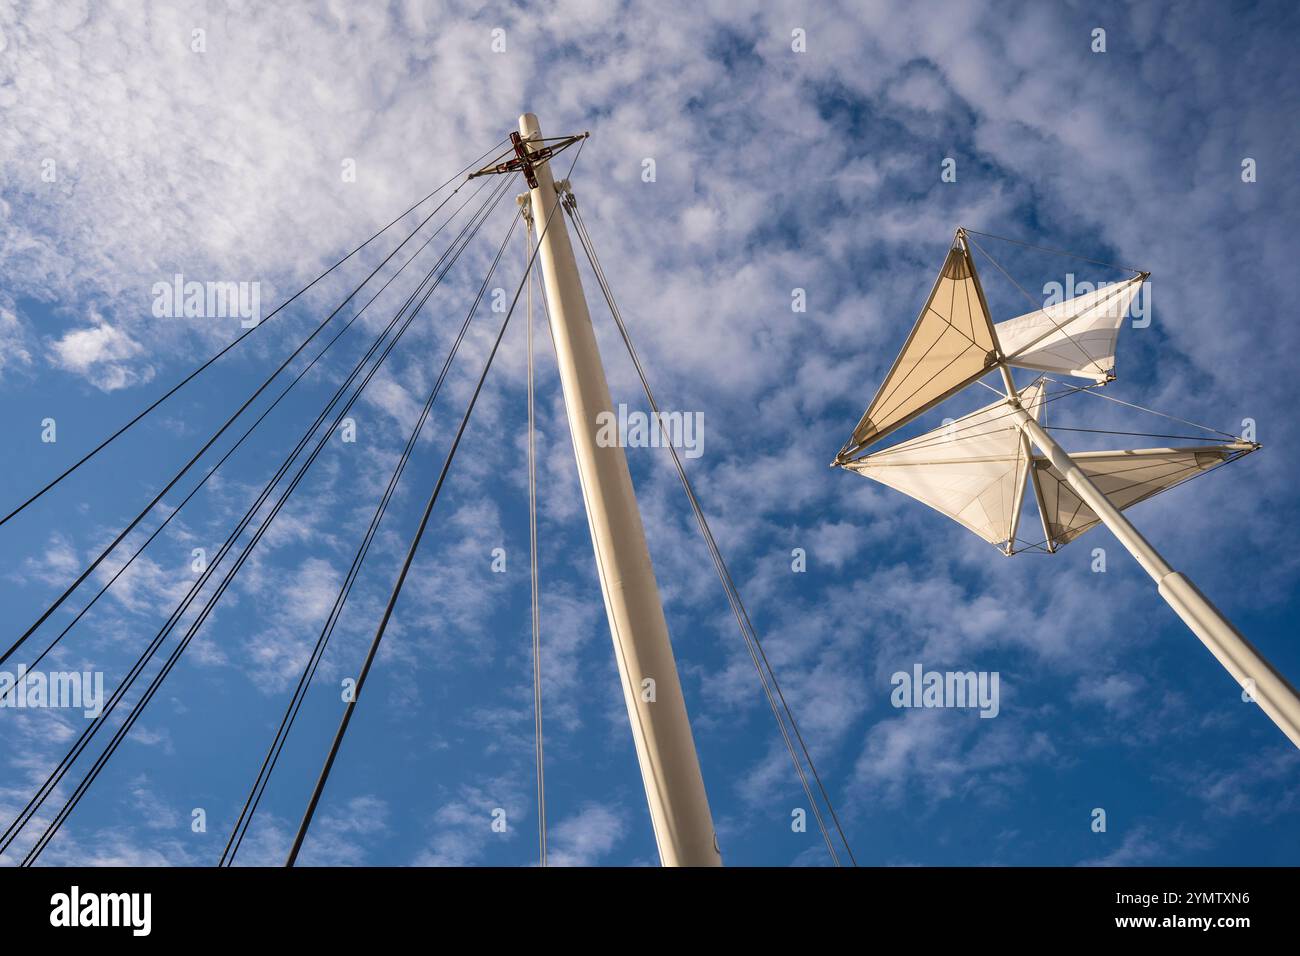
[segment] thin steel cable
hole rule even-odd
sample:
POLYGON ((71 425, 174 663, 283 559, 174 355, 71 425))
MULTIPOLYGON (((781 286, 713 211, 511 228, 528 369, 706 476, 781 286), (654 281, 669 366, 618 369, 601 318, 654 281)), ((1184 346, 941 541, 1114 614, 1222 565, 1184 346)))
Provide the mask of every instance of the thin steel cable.
MULTIPOLYGON (((1135 403, 1129 402, 1098 392, 1090 392, 1098 397, 1124 406, 1165 418, 1239 441, 1239 436, 1208 426, 1142 406, 1135 403)), ((1078 388, 1067 383, 1059 383, 1071 388, 1078 388)))
MULTIPOLYGON (((520 296, 523 286, 554 213, 554 206, 543 226, 527 270, 517 290, 467 408, 441 472, 428 501, 419 527, 413 539, 405 562, 396 582, 388 604, 367 654, 352 700, 346 709, 306 809, 285 865, 291 868, 295 863, 317 807, 358 700, 366 676, 375 656, 413 558, 481 390, 520 296)), ((580 158, 585 141, 580 145, 569 167, 570 174, 580 158)))
POLYGON ((168 515, 131 556, 112 576, 95 595, 27 667, 28 671, 34 669, 100 599, 187 504, 254 431, 269 414, 306 375, 386 289, 471 201, 483 190, 480 186, 451 215, 446 222, 439 226, 384 284, 348 321, 263 411, 251 425, 168 515))
POLYGON ((387 344, 384 351, 332 423, 323 433, 318 443, 273 507, 237 560, 187 631, 112 739, 55 818, 25 857, 22 866, 32 865, 79 803, 132 728, 138 718, 189 645, 235 576, 327 443, 370 380, 382 365, 431 293, 431 288, 394 337, 387 344))
MULTIPOLYGON (((0 854, 5 851, 84 749, 102 724, 115 709, 118 703, 162 642, 206 583, 237 537, 247 525, 305 442, 300 440, 299 445, 277 472, 225 541, 212 562, 173 611, 150 645, 140 655, 124 679, 115 690, 102 712, 82 733, 78 740, 0 838, 0 854)), ((391 323, 358 363, 353 375, 361 368, 392 327, 391 323)), ((346 381, 327 408, 316 420, 306 437, 313 433, 347 384, 346 381)))
POLYGON ((1032 244, 1026 242, 975 230, 966 227, 964 231, 969 234, 984 236, 1024 247, 1055 254, 1061 256, 1134 273, 1141 274, 1143 270, 1089 258, 1063 250, 1032 244))
MULTIPOLYGON (((23 865, 31 865, 47 845, 96 779, 197 633, 232 581, 361 394, 409 327, 441 280, 470 242, 504 193, 500 191, 478 220, 476 226, 464 240, 452 261, 428 289, 397 332, 386 344, 383 351, 327 429, 248 543, 193 622, 113 738, 51 824, 26 857, 23 865)), ((295 458, 320 422, 358 372, 358 367, 344 384, 290 457, 290 462, 295 458)), ((382 341, 419 291, 418 287, 377 341, 382 341)), ((287 468, 282 468, 267 490, 274 486, 287 468)), ((468 224, 462 231, 462 237, 468 229, 468 224)), ((156 644, 149 657, 158 649, 156 644)))
MULTIPOLYGON (((122 698, 178 622, 203 587, 215 571, 238 537, 248 525, 315 432, 337 402, 387 337, 406 311, 437 272, 441 271, 399 333, 388 345, 377 363, 367 375, 366 382, 373 376, 424 303, 458 259, 504 193, 503 189, 490 196, 481 208, 461 230, 449 249, 441 255, 430 271, 398 310, 391 321, 380 333, 348 377, 337 389, 330 401, 303 435, 295 447, 264 488, 223 544, 216 557, 178 605, 151 644, 141 655, 126 677, 115 691, 102 712, 82 734, 77 742, 30 801, 27 806, 12 823, 0 839, 0 853, 4 852, 70 768, 72 763, 84 751, 90 740, 112 713, 122 698)), ((136 704, 132 712, 136 717, 171 667, 197 631, 237 571, 287 499, 321 450, 343 416, 360 393, 359 389, 333 424, 324 434, 306 464, 299 470, 287 491, 283 493, 270 515, 259 528, 252 541, 245 548, 234 570, 229 572, 194 623, 169 661, 141 701, 136 704)), ((107 758, 102 755, 91 774, 83 783, 84 788, 92 781, 107 758)), ((115 750, 116 745, 130 728, 128 723, 110 743, 110 748, 115 750)), ((33 853, 39 855, 40 849, 34 848, 33 853)), ((71 808, 65 803, 65 811, 71 808)), ((46 835, 53 836, 48 830, 46 835)), ((30 853, 28 858, 35 859, 30 853)), ((79 788, 79 794, 85 790, 79 788)), ((52 825, 56 831, 58 825, 52 825)), ((135 723, 132 717, 130 723, 135 723)))
MULTIPOLYGON (((768 684, 768 677, 793 731, 851 862, 856 866, 856 861, 830 798, 747 611, 678 455, 671 442, 665 441, 715 565, 760 678, 762 685, 832 858, 839 865, 838 856, 793 746, 768 684)), ((564 205, 574 223, 581 243, 637 372, 648 401, 662 428, 663 422, 646 374, 626 327, 577 205, 576 197, 570 192, 564 205)))
MULTIPOLYGON (((1034 299, 1010 274, 1006 269, 972 238, 970 243, 983 254, 1027 299, 1036 311, 1045 316, 1052 324, 1057 332, 1061 333, 1105 377, 1110 371, 1102 367, 1098 361, 1080 344, 1048 313, 1038 300, 1034 299)), ((1084 313, 1082 311, 1064 320, 1066 325, 1084 313)), ((1035 341, 1040 341, 1051 333, 1047 333, 1035 341)))
POLYGON ((536 778, 539 845, 539 866, 547 867, 542 690, 540 620, 539 562, 537 527, 537 498, 533 310, 534 271, 527 255, 532 246, 533 227, 530 210, 526 215, 525 251, 527 284, 527 345, 528 487, 529 505, 530 575, 536 778))
MULTIPOLYGON (((624 641, 617 619, 611 615, 608 619, 619 674, 630 673, 623 651, 624 641)), ((611 580, 600 549, 592 548, 602 595, 609 594, 611 580)), ((644 784, 648 800, 652 789, 663 792, 657 769, 652 763, 642 767, 644 784), (650 774, 651 780, 644 779, 644 774, 650 774)), ((634 734, 645 735, 645 727, 640 709, 629 709, 629 721, 635 721, 634 734)), ((553 326, 545 295, 540 298, 553 349, 556 345, 553 326)), ((651 813, 650 820, 657 849, 662 856, 660 833, 655 815, 651 813)), ((577 474, 581 496, 585 503, 588 499, 588 487, 582 470, 578 469, 577 474)), ((588 521, 590 531, 590 515, 588 521)))
MULTIPOLYGON (((358 703, 365 683, 434 508, 480 394, 528 277, 527 271, 519 285, 481 373, 436 482, 431 492, 419 523, 359 673, 352 698, 347 705, 285 862, 286 867, 294 866, 358 703)), ((550 221, 549 215, 529 263, 529 271, 550 221)), ((580 152, 574 158, 575 165, 580 152)))
POLYGON ((419 417, 410 434, 346 576, 302 674, 279 727, 229 838, 218 866, 232 865, 258 807, 314 677, 394 493, 454 360, 465 338, 518 222, 514 218, 506 234, 450 349, 437 378, 426 399, 419 417))
MULTIPOLYGON (((821 813, 821 808, 813 796, 802 765, 796 755, 791 737, 779 710, 761 660, 766 661, 766 655, 762 653, 761 643, 756 650, 753 641, 757 635, 739 598, 739 594, 721 557, 706 521, 690 486, 684 479, 684 471, 678 462, 679 478, 682 478, 697 521, 727 597, 730 606, 739 626, 748 651, 759 675, 760 683, 778 724, 780 731, 814 815, 817 825, 835 865, 840 865, 837 852, 821 813)), ((578 232, 586 250, 589 239, 583 241, 584 225, 580 220, 575 220, 575 228, 578 232)), ((593 265, 593 270, 597 270, 598 283, 603 281, 603 269, 599 268, 598 263, 593 265)), ((653 411, 659 411, 652 395, 647 393, 653 411)), ((666 441, 668 446, 676 459, 675 449, 666 441)), ((768 664, 768 673, 775 678, 768 664)), ((633 350, 633 362, 638 362, 633 350)), ((611 302, 612 296, 608 296, 607 303, 611 302)), ((589 263, 592 253, 588 251, 589 263)), ((643 379, 643 388, 647 387, 643 379)), ((630 338, 626 342, 630 346, 630 338)))
POLYGON ((188 471, 271 384, 378 272, 463 188, 463 183, 421 221, 410 234, 381 261, 376 267, 257 388, 225 422, 114 539, 0 657, 0 665, 8 660, 13 654, 96 569, 179 481, 188 471))
MULTIPOLYGON (((26 820, 21 813, 6 833, 3 845, 0 845, 0 852, 7 848, 17 834, 48 796, 89 742, 89 740, 111 714, 126 692, 155 653, 163 640, 179 619, 243 530, 297 456, 333 406, 390 331, 424 285, 423 281, 407 300, 386 329, 381 332, 375 343, 335 394, 331 401, 308 430, 285 462, 276 473, 240 523, 227 539, 214 561, 182 601, 150 647, 143 653, 128 676, 117 689, 103 712, 84 733, 73 749, 47 781, 43 791, 33 797, 25 811, 26 820)), ((188 631, 163 668, 153 681, 143 697, 134 706, 125 725, 120 729, 75 793, 64 806, 63 810, 38 843, 29 853, 24 863, 29 864, 36 858, 66 817, 80 800, 83 795, 122 740, 170 670, 219 599, 230 582, 277 514, 279 510, 317 456, 347 410, 360 393, 360 388, 336 419, 333 425, 326 431, 309 459, 296 475, 288 489, 283 493, 268 517, 259 528, 253 539, 245 548, 235 568, 227 574, 214 595, 210 597, 199 617, 191 625, 188 631)), ((396 337, 389 344, 379 362, 367 376, 367 383, 396 343, 396 337)), ((434 269, 447 257, 445 252, 434 269)), ((403 330, 411 324, 409 319, 403 330)), ((462 229, 462 236, 469 225, 462 229)), ((361 388, 366 387, 363 381, 361 388)))
MULTIPOLYGON (((736 618, 742 637, 760 680, 760 684, 778 725, 783 740, 814 815, 815 821, 835 865, 841 865, 838 854, 822 815, 820 806, 813 796, 803 766, 796 755, 790 733, 779 710, 760 657, 765 661, 765 655, 761 654, 761 644, 756 651, 751 633, 753 629, 731 578, 706 522, 703 518, 703 513, 694 497, 693 489, 685 480, 684 471, 677 461, 679 478, 682 479, 697 522, 708 549, 733 614, 736 618)), ((580 219, 575 221, 575 228, 584 244, 584 225, 580 219)), ((592 270, 597 270, 598 284, 603 278, 603 269, 599 269, 598 259, 592 270)), ((653 411, 658 411, 652 394, 647 395, 653 411)), ((668 446, 676 459, 675 449, 666 441, 668 446)), ((633 352, 633 362, 638 361, 633 352)), ((588 252, 590 262, 592 253, 588 252)))
POLYGON ((367 239, 278 306, 256 326, 247 330, 219 351, 76 462, 0 519, 0 526, 6 523, 74 472, 160 405, 291 303, 380 236, 480 162, 482 158, 494 152, 506 140, 502 140, 483 153, 367 239))
MULTIPOLYGON (((1016 411, 1013 409, 981 422, 952 429, 944 428, 941 432, 926 439, 925 433, 912 439, 907 440, 872 453, 847 460, 841 467, 847 466, 866 459, 888 454, 906 445, 909 450, 924 448, 936 444, 946 444, 956 435, 974 428, 981 428, 996 421, 1014 416, 1016 411)), ((1041 403, 1042 407, 1060 399, 1068 397, 1073 392, 1063 392, 1053 396, 1046 396, 1041 403)), ((1088 386, 1083 388, 1067 387, 1073 390, 1082 391, 1095 386, 1088 386)))
POLYGON ((1194 441, 1203 440, 1205 436, 1197 436, 1168 434, 1134 431, 1060 426, 1044 426, 1047 430, 1114 435, 1155 438, 1186 440, 1194 441))
MULTIPOLYGON (((1234 462, 1250 452, 1244 450, 1243 451, 1235 452, 1224 458, 1220 464, 1212 467, 1197 470, 1195 473, 1169 488, 1185 485, 1218 470, 1219 467, 1234 462)), ((1077 531, 1071 536, 1070 541, 1064 542, 1057 549, 1071 542, 1084 533, 1101 523, 1100 517, 1095 520, 1082 529, 1077 531)), ((1027 552, 1034 553, 1034 549, 1042 549, 1050 543, 1046 538, 1026 547, 1017 553, 1027 552)), ((1079 507, 1087 506, 1080 497, 1071 490, 1070 493, 1079 503, 1072 514, 1072 517, 1078 513, 1079 507)), ((1135 486, 1140 483, 1133 483, 1131 484, 1114 490, 1122 491, 1135 486)), ((1059 479, 1054 479, 1058 485, 1066 484, 1059 479)), ((1146 498, 1142 499, 1143 501, 1147 500, 1160 492, 1156 492, 1146 498)), ((1041 552, 1054 554, 1054 551, 1045 551, 1041 552)), ((1134 502, 1135 505, 1143 502, 1134 502)), ((1131 505, 1119 510, 1124 510, 1131 505)), ((1159 489, 1163 491, 1168 489, 1159 489)), ((1066 486, 1068 490, 1068 484, 1066 486)))

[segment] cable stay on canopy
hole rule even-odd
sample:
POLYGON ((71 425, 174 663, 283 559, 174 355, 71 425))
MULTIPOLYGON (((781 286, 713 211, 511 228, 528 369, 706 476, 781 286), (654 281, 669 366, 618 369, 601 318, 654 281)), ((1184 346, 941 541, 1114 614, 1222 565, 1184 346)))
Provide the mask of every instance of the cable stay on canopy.
MULTIPOLYGON (((1122 282, 1098 285, 1095 289, 1059 302, 1042 305, 990 254, 972 238, 971 245, 985 256, 1034 308, 1031 312, 997 323, 995 330, 1006 363, 1011 366, 1093 379, 1098 385, 1114 381, 1115 352, 1119 329, 1133 302, 1150 273, 1133 270, 1136 275, 1122 282)), ((959 230, 959 236, 966 236, 970 230, 959 230)))
MULTIPOLYGON (((1005 416, 1006 399, 1001 399, 935 430, 846 464, 848 469, 896 489, 932 507, 997 547, 1010 548, 1030 465, 1017 424, 1005 416)), ((1042 410, 1043 384, 1038 381, 1019 392, 1020 403, 1037 418, 1042 410)))
POLYGON ((997 240, 1011 244, 1089 263, 1127 272, 1131 272, 1136 275, 1143 274, 1144 270, 1095 259, 1065 250, 1034 244, 1011 238, 979 231, 966 227, 963 231, 968 235, 977 235, 997 240))

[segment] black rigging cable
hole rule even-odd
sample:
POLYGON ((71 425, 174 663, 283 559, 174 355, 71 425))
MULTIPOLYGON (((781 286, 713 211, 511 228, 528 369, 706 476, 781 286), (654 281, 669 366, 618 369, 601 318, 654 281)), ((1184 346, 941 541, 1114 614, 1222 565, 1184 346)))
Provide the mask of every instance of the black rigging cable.
POLYGON ((430 220, 442 208, 463 188, 463 183, 421 221, 409 235, 382 260, 379 264, 316 328, 243 403, 139 513, 38 618, 0 657, 0 664, 4 663, 54 612, 89 576, 180 480, 188 471, 261 394, 272 382, 315 338, 325 327, 356 295, 430 220))
POLYGON ((495 152, 507 140, 502 140, 493 146, 383 227, 278 306, 256 326, 245 331, 210 358, 76 462, 0 519, 0 525, 6 523, 70 475, 232 349, 278 313, 393 226, 471 169, 476 168, 483 158, 495 152))
POLYGON ((486 292, 506 247, 518 223, 518 219, 512 219, 512 224, 463 322, 401 454, 354 558, 315 646, 304 668, 280 725, 230 835, 218 866, 232 865, 268 784, 306 695, 380 524, 446 377, 486 292))
POLYGON ((1131 272, 1141 274, 1143 270, 1090 258, 1063 250, 1029 243, 1022 241, 975 230, 965 227, 965 233, 983 236, 1016 245, 1094 264, 1131 272))
MULTIPOLYGON (((1222 436, 1234 441, 1240 440, 1240 436, 1177 416, 1162 412, 1131 402, 1116 398, 1114 396, 1095 391, 1090 391, 1087 393, 1097 397, 1132 409, 1141 411, 1209 432, 1222 436)), ((1061 382, 1066 387, 1082 391, 1083 389, 1061 382)))
POLYGON ((24 862, 33 860, 79 800, 149 700, 221 596, 231 580, 323 447, 339 422, 411 323, 421 307, 457 260, 504 194, 503 189, 493 191, 480 209, 462 229, 452 244, 378 337, 297 444, 222 546, 216 557, 174 611, 166 624, 133 667, 100 714, 0 839, 0 853, 5 850, 56 786, 95 733, 111 713, 189 606, 327 415, 436 272, 440 273, 350 400, 320 441, 242 553, 237 564, 222 581, 148 690, 95 766, 39 843, 24 862))
MULTIPOLYGON (((189 644, 246 560, 274 519, 320 453, 338 425, 397 343, 436 286, 436 281, 429 289, 393 339, 386 345, 384 351, 327 430, 323 434, 308 458, 295 475, 288 487, 280 496, 267 517, 258 528, 250 542, 245 546, 235 565, 225 576, 214 593, 208 600, 199 615, 189 627, 186 633, 140 699, 134 706, 126 720, 72 796, 65 804, 63 809, 24 860, 24 865, 28 865, 36 858, 80 800, 89 787, 130 730, 136 720, 189 644)), ((281 467, 235 531, 225 544, 212 565, 196 585, 174 614, 173 618, 164 629, 133 670, 133 672, 119 689, 100 718, 106 718, 120 700, 125 691, 134 681, 142 669, 156 652, 165 633, 169 633, 178 621, 179 617, 192 601, 215 567, 223 558, 237 537, 266 499, 274 486, 287 470, 321 422, 365 364, 419 292, 421 288, 417 288, 407 300, 389 325, 380 335, 375 344, 340 388, 309 430, 304 435, 286 462, 281 467)), ((481 226, 504 192, 498 192, 485 212, 481 210, 477 225, 481 226)), ((466 238, 456 253, 457 258, 477 232, 477 228, 466 238)), ((438 279, 439 283, 456 259, 454 259, 443 270, 438 279)), ((421 287, 431 278, 433 271, 439 269, 436 263, 434 268, 422 283, 421 287)), ((99 721, 90 730, 91 735, 100 725, 99 721)), ((462 227, 461 238, 471 226, 462 227)), ((439 259, 440 263, 450 254, 450 250, 439 259)), ((48 796, 48 792, 40 798, 41 802, 48 796)), ((65 767, 61 773, 67 773, 65 767)), ((83 733, 83 740, 88 739, 83 733)), ((85 743, 80 746, 84 749, 85 743)))
MULTIPOLYGON (((24 858, 23 865, 31 865, 44 849, 79 802, 130 731, 138 718, 175 665, 231 582, 339 425, 368 383, 383 363, 436 287, 436 282, 428 290, 346 403, 277 501, 233 566, 227 573, 142 696, 133 707, 122 725, 50 825, 24 858)), ((501 189, 479 222, 480 227, 505 193, 501 189)), ((305 441, 316 430, 314 425, 291 457, 295 458, 305 441)), ((465 240, 457 255, 463 251, 478 229, 465 240)), ((332 400, 321 417, 334 405, 332 400)), ((392 328, 391 322, 381 338, 392 328)), ((150 659, 156 650, 156 645, 150 653, 150 659)))
POLYGON ((351 316, 348 321, 280 393, 180 502, 121 567, 112 576, 95 595, 27 667, 29 671, 35 668, 111 587, 149 545, 234 453, 270 413, 338 341, 379 296, 386 290, 443 230, 482 190, 481 185, 440 225, 365 304, 351 316))
MULTIPOLYGON (((1080 312, 1065 319, 1063 323, 1058 323, 1048 310, 1043 306, 995 259, 974 239, 970 239, 970 243, 977 249, 1016 287, 1032 306, 1036 314, 1040 314, 1050 321, 1055 332, 1060 334, 1104 376, 1110 371, 1102 366, 1080 342, 1065 329, 1068 325, 1085 312, 1082 308, 1080 312)), ((1123 285, 1118 283, 1098 304, 1119 295, 1123 285)), ((1021 351, 1033 344, 1043 340, 1052 333, 1045 333, 1030 343, 1022 346, 1021 351)))
POLYGON ((1044 426, 1050 431, 1062 431, 1153 438, 1185 440, 1193 441, 1204 440, 1204 436, 1199 436, 1155 433, 1147 432, 1060 426, 1044 426))
MULTIPOLYGON (((950 425, 931 435, 927 433, 894 445, 889 446, 877 452, 863 455, 846 461, 844 467, 867 459, 885 455, 906 445, 909 451, 931 446, 949 444, 954 436, 975 429, 983 429, 1000 419, 1010 419, 1018 413, 1008 405, 1008 411, 973 424, 957 427, 950 425)), ((1046 395, 1038 405, 1043 407, 1078 392, 1093 394, 1090 390, 1101 386, 1096 385, 1082 386, 1066 386, 1064 391, 1046 395)), ((1005 393, 993 388, 992 390, 1005 397, 1005 393)), ((1009 424, 1007 428, 1013 428, 1015 424, 1009 424)))
MULTIPOLYGON (((427 502, 419 525, 414 535, 356 682, 352 699, 346 707, 290 850, 285 865, 291 867, 295 864, 360 696, 363 687, 421 540, 482 388, 524 287, 528 279, 542 241, 559 204, 555 203, 542 227, 530 259, 467 407, 440 473, 427 502)), ((570 175, 582 152, 581 144, 569 168, 570 175)))
MULTIPOLYGON (((717 571, 779 727, 832 858, 838 866, 839 859, 790 737, 781 713, 785 715, 831 816, 840 840, 855 867, 856 862, 831 800, 746 609, 675 448, 671 442, 665 441, 717 571)), ((571 191, 562 202, 574 223, 580 241, 636 370, 650 406, 663 428, 662 420, 645 372, 634 347, 571 191)))

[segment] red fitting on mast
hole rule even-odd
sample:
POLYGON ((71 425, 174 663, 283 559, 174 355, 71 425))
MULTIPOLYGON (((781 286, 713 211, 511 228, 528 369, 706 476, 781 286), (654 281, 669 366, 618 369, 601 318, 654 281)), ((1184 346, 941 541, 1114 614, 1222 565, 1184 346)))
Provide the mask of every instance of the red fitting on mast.
POLYGON ((522 172, 529 188, 537 188, 536 168, 573 144, 588 137, 589 133, 559 138, 550 145, 540 145, 534 150, 530 151, 527 141, 515 130, 509 134, 515 158, 488 165, 469 175, 471 179, 483 175, 516 172, 522 172))

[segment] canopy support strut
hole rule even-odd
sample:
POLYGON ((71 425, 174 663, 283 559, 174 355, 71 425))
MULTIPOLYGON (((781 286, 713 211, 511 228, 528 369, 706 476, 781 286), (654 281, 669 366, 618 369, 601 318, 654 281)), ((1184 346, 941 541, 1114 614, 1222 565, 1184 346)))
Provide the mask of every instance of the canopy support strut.
POLYGON ((1073 492, 1088 505, 1156 583, 1158 592, 1189 628, 1206 646, 1237 683, 1245 688, 1263 710, 1296 746, 1300 748, 1300 696, 1292 686, 1196 587, 1184 574, 1175 571, 1035 419, 1012 396, 1009 400, 1022 430, 1065 478, 1073 492))

